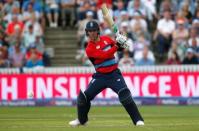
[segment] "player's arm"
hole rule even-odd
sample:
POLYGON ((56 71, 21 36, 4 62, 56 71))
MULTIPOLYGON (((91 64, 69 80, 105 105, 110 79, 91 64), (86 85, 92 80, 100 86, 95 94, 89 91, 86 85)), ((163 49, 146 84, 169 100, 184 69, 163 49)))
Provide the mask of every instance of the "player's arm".
POLYGON ((120 33, 119 32, 116 36, 116 38, 117 46, 121 48, 129 48, 127 42, 127 37, 124 35, 120 33))
POLYGON ((123 48, 127 48, 129 47, 127 41, 127 37, 119 32, 117 25, 115 23, 110 15, 109 11, 106 5, 107 4, 103 4, 101 8, 104 19, 107 23, 110 28, 111 28, 113 32, 116 36, 116 40, 118 44, 116 45, 123 48))
POLYGON ((94 48, 87 48, 86 51, 88 57, 97 58, 101 59, 108 58, 112 58, 114 54, 118 49, 119 48, 115 45, 113 45, 110 49, 106 51, 98 50, 94 48))
MULTIPOLYGON (((120 43, 116 40, 114 40, 110 39, 111 46, 117 45, 116 46, 118 47, 117 51, 121 51, 126 48, 122 47, 121 48, 121 43, 120 43)), ((117 37, 116 36, 116 38, 117 38, 117 37)))
POLYGON ((120 43, 116 43, 118 47, 118 50, 116 51, 122 51, 126 48, 120 46, 119 47, 120 43))

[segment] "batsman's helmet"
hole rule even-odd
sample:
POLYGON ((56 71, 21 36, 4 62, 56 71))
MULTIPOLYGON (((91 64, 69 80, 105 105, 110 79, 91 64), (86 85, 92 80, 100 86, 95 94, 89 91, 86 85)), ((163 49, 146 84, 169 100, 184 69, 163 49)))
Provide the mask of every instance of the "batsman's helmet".
POLYGON ((98 31, 98 34, 100 34, 100 29, 98 23, 95 21, 89 21, 86 25, 85 32, 86 30, 86 35, 88 35, 88 31, 98 31))

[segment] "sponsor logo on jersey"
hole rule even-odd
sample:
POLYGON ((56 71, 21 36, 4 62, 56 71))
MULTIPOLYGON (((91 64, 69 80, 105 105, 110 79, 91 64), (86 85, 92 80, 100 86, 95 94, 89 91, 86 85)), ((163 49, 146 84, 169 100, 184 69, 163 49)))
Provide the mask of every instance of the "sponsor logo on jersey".
POLYGON ((95 47, 97 48, 95 49, 100 49, 100 45, 99 45, 95 47))
POLYGON ((120 79, 117 79, 117 81, 120 81, 120 79))
POLYGON ((108 42, 106 41, 103 42, 105 43, 103 44, 108 45, 108 42))

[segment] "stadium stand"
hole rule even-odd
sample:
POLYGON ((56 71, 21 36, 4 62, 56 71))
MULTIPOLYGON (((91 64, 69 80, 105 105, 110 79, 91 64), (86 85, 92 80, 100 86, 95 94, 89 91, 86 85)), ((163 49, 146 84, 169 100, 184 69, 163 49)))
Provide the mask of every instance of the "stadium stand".
MULTIPOLYGON (((106 34, 108 30, 107 24, 103 19, 100 8, 103 2, 102 0, 69 0, 71 1, 59 0, 48 1, 42 0, 25 0, 21 1, 13 0, 2 0, 0 3, 0 46, 0 67, 24 67, 31 56, 29 51, 34 47, 37 51, 35 59, 37 58, 43 62, 42 66, 91 66, 84 52, 84 48, 87 42, 87 38, 84 33, 84 27, 86 22, 90 19, 95 19, 100 23, 102 33, 106 34), (70 19, 70 23, 65 23, 70 19)), ((136 63, 137 57, 142 58, 144 48, 148 47, 148 58, 152 58, 154 65, 171 64, 191 64, 192 57, 188 58, 190 62, 183 62, 184 58, 189 56, 191 48, 195 65, 199 63, 199 38, 198 34, 199 20, 199 10, 198 1, 194 0, 178 0, 174 1, 168 0, 109 0, 105 2, 108 5, 110 12, 121 31, 125 32, 130 42, 129 56, 135 64, 136 63)), ((117 55, 119 62, 123 57, 124 51, 117 55)))
POLYGON ((46 31, 45 36, 45 40, 47 51, 50 47, 52 50, 47 52, 49 53, 47 54, 52 54, 51 57, 51 66, 69 66, 80 65, 78 61, 75 59, 77 48, 76 30, 71 29, 69 30, 63 30, 60 28, 53 29, 51 28, 47 28, 46 31), (53 55, 52 53, 53 50, 53 55))

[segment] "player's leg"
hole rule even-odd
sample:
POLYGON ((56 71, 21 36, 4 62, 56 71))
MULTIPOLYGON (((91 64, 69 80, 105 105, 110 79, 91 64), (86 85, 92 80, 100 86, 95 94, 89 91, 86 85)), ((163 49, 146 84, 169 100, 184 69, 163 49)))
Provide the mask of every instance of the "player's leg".
POLYGON ((126 88, 121 88, 118 93, 119 99, 122 104, 123 105, 130 116, 132 120, 135 125, 144 125, 142 116, 141 115, 132 97, 131 93, 129 89, 125 87, 126 88), (141 120, 142 122, 142 123, 140 122, 141 120))
POLYGON ((90 104, 91 106, 90 101, 86 95, 81 91, 80 91, 77 101, 77 107, 78 119, 82 125, 86 123, 88 121, 88 117, 87 115, 90 109, 90 104))
POLYGON ((101 79, 97 79, 93 78, 89 84, 87 89, 84 92, 80 91, 77 101, 77 109, 78 119, 77 119, 73 121, 69 122, 69 125, 73 126, 84 125, 88 120, 88 113, 90 109, 90 101, 95 98, 96 95, 102 91, 105 87, 105 82, 102 80, 101 79))
POLYGON ((102 80, 98 79, 92 79, 88 87, 84 92, 85 93, 83 93, 86 100, 85 106, 82 106, 81 100, 79 98, 78 101, 78 118, 83 125, 88 119, 88 114, 90 107, 90 101, 94 99, 96 95, 102 91, 105 87, 105 83, 102 80))
POLYGON ((88 117, 87 115, 90 109, 90 105, 91 105, 89 100, 88 100, 86 95, 85 94, 85 93, 80 90, 80 92, 77 99, 77 114, 78 118, 74 120, 69 122, 69 126, 70 125, 74 127, 79 125, 83 125, 88 121, 88 117))
POLYGON ((121 71, 116 71, 113 75, 113 79, 111 81, 109 86, 112 90, 118 94, 119 98, 120 101, 130 116, 132 120, 135 125, 144 125, 143 119, 133 99, 130 91, 127 87, 127 86, 121 73, 119 72, 121 71))

